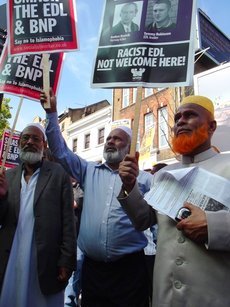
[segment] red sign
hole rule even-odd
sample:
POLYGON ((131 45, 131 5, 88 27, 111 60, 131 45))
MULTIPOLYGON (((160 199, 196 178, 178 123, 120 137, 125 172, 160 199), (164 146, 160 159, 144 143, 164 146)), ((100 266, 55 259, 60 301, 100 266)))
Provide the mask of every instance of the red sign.
MULTIPOLYGON (((13 135, 10 146, 9 147, 9 151, 8 151, 6 160, 5 167, 10 168, 12 168, 18 165, 20 161, 19 154, 19 144, 20 132, 15 132, 13 135)), ((10 131, 8 130, 4 132, 0 148, 0 166, 2 163, 2 161, 4 157, 4 154, 6 150, 10 135, 10 131)))
MULTIPOLYGON (((42 54, 31 54, 14 56, 10 57, 7 53, 7 46, 5 46, 0 62, 0 92, 4 92, 29 98, 35 100, 40 101, 40 94, 43 88, 43 77, 42 58, 42 54)), ((63 53, 51 53, 49 62, 50 66, 50 86, 52 87, 55 94, 56 95, 58 87, 59 81, 63 60, 63 53)))
POLYGON ((52 1, 54 0, 38 1, 10 0, 8 2, 8 19, 9 49, 9 53, 12 55, 19 54, 49 52, 56 52, 76 50, 78 48, 76 30, 76 19, 75 0, 66 0, 52 1))

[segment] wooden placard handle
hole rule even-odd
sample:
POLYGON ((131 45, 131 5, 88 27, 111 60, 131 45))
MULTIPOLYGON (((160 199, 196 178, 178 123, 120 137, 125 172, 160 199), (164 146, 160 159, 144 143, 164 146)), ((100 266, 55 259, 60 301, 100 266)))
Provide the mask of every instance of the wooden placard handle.
POLYGON ((132 132, 132 138, 130 150, 130 154, 134 156, 136 151, 136 147, 138 135, 139 122, 140 114, 140 110, 142 98, 142 87, 138 87, 137 90, 136 100, 135 107, 134 120, 132 132))
POLYGON ((47 102, 43 104, 44 108, 46 109, 50 108, 50 97, 49 93, 50 87, 50 65, 49 60, 50 54, 46 53, 45 52, 42 56, 43 74, 43 89, 47 97, 47 102))

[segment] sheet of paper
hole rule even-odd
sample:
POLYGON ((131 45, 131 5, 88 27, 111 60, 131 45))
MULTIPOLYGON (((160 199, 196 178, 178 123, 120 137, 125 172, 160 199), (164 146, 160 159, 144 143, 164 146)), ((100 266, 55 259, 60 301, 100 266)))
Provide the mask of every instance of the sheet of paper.
POLYGON ((146 201, 154 208, 160 212, 165 214, 174 219, 178 211, 186 201, 200 207, 201 209, 214 211, 221 210, 225 210, 230 211, 230 181, 220 176, 211 173, 199 167, 191 167, 177 170, 163 171, 159 177, 157 183, 145 196, 146 201))

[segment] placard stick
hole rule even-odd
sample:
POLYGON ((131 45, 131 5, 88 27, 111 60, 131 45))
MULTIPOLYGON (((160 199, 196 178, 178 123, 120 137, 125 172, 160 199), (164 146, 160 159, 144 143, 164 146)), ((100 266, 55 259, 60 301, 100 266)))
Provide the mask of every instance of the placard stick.
POLYGON ((23 98, 25 97, 21 97, 20 100, 18 107, 13 124, 12 128, 10 130, 10 134, 7 144, 6 149, 3 156, 2 165, 0 167, 0 173, 2 173, 6 162, 7 157, 10 147, 13 136, 13 135, 16 125, 21 108, 23 102, 23 98))
POLYGON ((49 60, 50 54, 46 53, 44 53, 42 57, 43 73, 43 89, 47 97, 47 102, 43 104, 44 108, 46 109, 50 108, 50 97, 49 93, 50 87, 50 67, 49 60))
POLYGON ((132 132, 132 139, 131 143, 130 154, 134 156, 136 151, 136 147, 138 134, 139 122, 140 114, 140 110, 142 98, 142 87, 138 87, 137 89, 136 100, 135 107, 134 120, 132 132))

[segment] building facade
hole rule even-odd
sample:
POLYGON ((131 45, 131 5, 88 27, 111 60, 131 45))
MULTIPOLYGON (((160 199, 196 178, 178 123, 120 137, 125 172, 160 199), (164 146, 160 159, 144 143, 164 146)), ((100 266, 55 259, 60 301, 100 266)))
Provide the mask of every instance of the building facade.
MULTIPOLYGON (((171 163, 175 156, 170 147, 171 137, 171 130, 174 119, 174 114, 178 99, 177 97, 180 93, 178 89, 166 88, 142 88, 142 97, 139 119, 139 126, 137 146, 137 150, 140 151, 140 156, 139 163, 140 169, 148 169, 158 162, 163 161, 167 163, 171 163)), ((115 89, 113 93, 113 121, 124 119, 131 119, 131 128, 133 128, 134 117, 135 113, 135 104, 137 92, 137 88, 124 88, 122 89, 115 89)))
POLYGON ((111 128, 111 107, 112 106, 108 105, 95 112, 89 114, 74 122, 70 124, 66 130, 66 141, 68 146, 72 151, 80 156, 85 159, 91 161, 102 162, 103 156, 103 150, 106 137, 109 133, 111 128))

